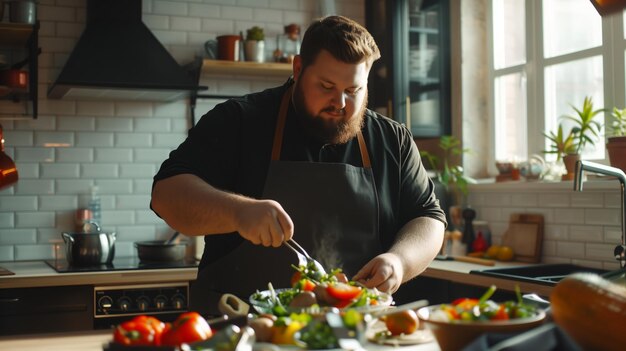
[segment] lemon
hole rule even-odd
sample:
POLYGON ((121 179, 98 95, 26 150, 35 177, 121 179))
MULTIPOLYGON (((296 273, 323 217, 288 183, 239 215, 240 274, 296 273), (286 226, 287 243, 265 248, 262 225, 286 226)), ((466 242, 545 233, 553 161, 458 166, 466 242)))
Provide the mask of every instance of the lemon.
POLYGON ((510 261, 513 259, 514 255, 513 249, 507 246, 503 246, 498 250, 496 258, 501 261, 510 261))
POLYGON ((493 245, 489 247, 485 254, 485 257, 494 259, 497 258, 498 253, 500 249, 500 246, 494 245, 493 245))

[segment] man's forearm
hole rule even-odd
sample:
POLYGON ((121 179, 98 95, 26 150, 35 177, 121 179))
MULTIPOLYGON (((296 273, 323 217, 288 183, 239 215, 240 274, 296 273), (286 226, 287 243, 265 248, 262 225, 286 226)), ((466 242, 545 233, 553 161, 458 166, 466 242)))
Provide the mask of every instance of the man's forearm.
POLYGON ((410 221, 403 226, 399 232, 396 239, 389 252, 397 255, 401 258, 404 270, 402 283, 412 279, 425 270, 438 253, 442 246, 445 227, 443 223, 435 219, 427 217, 420 217, 410 221))
POLYGON ((238 205, 243 202, 250 200, 246 197, 218 190, 205 182, 198 177, 190 174, 182 174, 161 180, 156 183, 152 193, 152 207, 171 227, 187 235, 198 235, 233 232, 237 230, 235 217, 238 205))

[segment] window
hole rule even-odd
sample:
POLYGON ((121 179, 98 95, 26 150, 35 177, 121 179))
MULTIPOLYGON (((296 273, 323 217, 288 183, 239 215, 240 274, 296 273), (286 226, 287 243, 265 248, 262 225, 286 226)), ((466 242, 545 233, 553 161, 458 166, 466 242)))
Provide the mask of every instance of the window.
MULTIPOLYGON (((490 0, 492 57, 490 70, 493 93, 494 160, 526 160, 531 154, 541 154, 549 148, 549 141, 544 137, 543 132, 555 131, 560 121, 566 132, 573 126, 559 118, 564 115, 575 115, 573 107, 581 108, 584 98, 588 96, 592 97, 596 109, 601 108, 624 107, 626 31, 622 12, 602 18, 589 0, 490 0)), ((586 146, 581 157, 605 163, 604 134, 594 146, 586 146)), ((603 125, 605 116, 601 114, 597 117, 603 125)))

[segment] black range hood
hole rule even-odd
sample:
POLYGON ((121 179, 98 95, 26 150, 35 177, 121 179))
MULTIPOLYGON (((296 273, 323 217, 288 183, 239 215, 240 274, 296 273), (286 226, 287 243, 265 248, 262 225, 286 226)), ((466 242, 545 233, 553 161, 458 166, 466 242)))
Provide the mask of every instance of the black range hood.
POLYGON ((198 78, 193 76, 192 70, 180 66, 142 21, 141 0, 88 0, 85 29, 59 75, 48 91, 48 98, 127 100, 139 100, 168 101, 187 97, 191 92, 208 89, 197 84, 198 78))

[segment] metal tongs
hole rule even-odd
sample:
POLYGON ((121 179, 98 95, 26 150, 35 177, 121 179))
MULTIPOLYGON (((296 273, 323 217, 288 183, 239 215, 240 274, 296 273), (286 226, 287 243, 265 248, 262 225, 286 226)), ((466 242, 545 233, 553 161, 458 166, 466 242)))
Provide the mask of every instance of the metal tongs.
POLYGON ((283 243, 294 252, 295 252, 298 257, 299 265, 306 266, 313 265, 317 269, 320 274, 326 274, 326 272, 322 265, 316 260, 311 257, 302 246, 300 246, 295 240, 291 239, 283 243))

